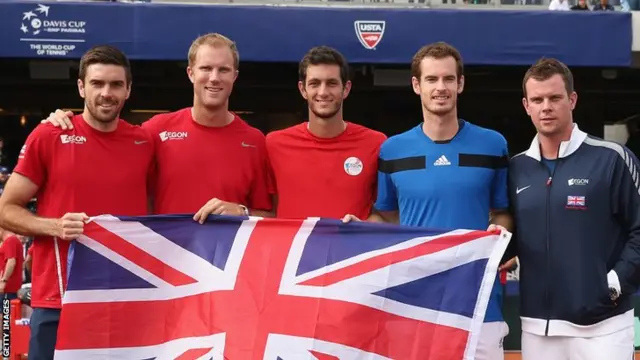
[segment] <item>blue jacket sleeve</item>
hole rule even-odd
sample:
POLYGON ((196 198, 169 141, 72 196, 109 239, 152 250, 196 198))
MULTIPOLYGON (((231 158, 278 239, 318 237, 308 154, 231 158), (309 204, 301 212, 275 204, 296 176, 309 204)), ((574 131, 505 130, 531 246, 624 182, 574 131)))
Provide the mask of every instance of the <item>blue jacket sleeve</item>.
POLYGON ((637 158, 623 146, 622 152, 616 160, 612 175, 611 187, 612 195, 611 202, 614 215, 619 219, 625 227, 624 231, 628 233, 628 238, 620 257, 613 269, 617 276, 621 286, 622 294, 632 294, 636 292, 640 282, 640 180, 638 171, 640 164, 637 158))

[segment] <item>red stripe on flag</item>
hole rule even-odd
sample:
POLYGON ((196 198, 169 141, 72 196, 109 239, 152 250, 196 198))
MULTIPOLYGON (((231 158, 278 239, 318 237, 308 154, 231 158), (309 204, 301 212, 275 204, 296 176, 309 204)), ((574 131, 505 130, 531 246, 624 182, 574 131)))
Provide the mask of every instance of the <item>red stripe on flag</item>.
POLYGON ((500 278, 500 283, 503 285, 505 285, 507 281, 507 271, 504 270, 499 272, 500 278))
MULTIPOLYGON (((210 352, 212 348, 204 348, 202 349, 192 349, 187 351, 181 355, 176 358, 175 360, 196 360, 210 352)), ((219 350, 222 352, 222 349, 219 350)))
POLYGON ((350 265, 338 270, 309 279, 301 283, 301 285, 320 286, 328 286, 350 278, 364 274, 380 268, 436 252, 468 242, 472 241, 481 237, 493 235, 485 231, 474 231, 461 235, 450 235, 435 239, 417 246, 384 254, 350 265))
POLYGON ((166 264, 148 253, 94 222, 91 222, 85 225, 85 234, 90 238, 129 260, 161 279, 174 286, 185 285, 195 283, 196 280, 166 264))
POLYGON ((318 360, 340 360, 339 358, 335 356, 329 355, 315 351, 310 351, 311 354, 318 360))

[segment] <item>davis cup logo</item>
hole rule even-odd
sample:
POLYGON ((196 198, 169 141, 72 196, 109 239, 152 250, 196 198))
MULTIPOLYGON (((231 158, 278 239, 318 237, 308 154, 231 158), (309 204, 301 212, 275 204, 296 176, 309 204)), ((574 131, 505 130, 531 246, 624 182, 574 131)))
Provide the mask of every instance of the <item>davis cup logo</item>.
POLYGON ((25 34, 30 32, 34 35, 38 35, 42 30, 43 24, 43 20, 38 17, 42 15, 44 19, 48 18, 50 6, 38 4, 37 8, 23 13, 22 21, 20 30, 25 34))
POLYGON ((355 21, 354 25, 356 34, 361 44, 367 49, 373 50, 379 43, 382 39, 385 29, 385 21, 355 21))

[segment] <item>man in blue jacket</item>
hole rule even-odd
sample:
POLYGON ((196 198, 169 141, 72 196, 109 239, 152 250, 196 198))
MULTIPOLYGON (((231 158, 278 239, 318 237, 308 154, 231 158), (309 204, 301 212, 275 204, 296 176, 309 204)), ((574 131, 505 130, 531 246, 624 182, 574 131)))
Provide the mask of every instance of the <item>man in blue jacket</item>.
POLYGON ((634 317, 631 299, 640 282, 640 179, 638 159, 626 148, 616 143, 593 137, 581 131, 571 118, 577 99, 571 72, 565 65, 554 59, 541 59, 526 72, 523 82, 523 105, 538 132, 528 150, 511 158, 509 169, 509 190, 516 228, 511 255, 518 255, 520 262, 520 280, 522 335, 522 355, 524 360, 626 360, 634 358, 634 317))

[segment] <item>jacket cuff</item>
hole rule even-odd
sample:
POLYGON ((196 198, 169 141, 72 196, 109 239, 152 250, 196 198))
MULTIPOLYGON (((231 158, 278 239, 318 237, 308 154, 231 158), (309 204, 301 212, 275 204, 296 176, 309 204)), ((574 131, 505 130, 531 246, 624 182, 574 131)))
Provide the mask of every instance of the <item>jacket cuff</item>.
POLYGON ((614 288, 621 296, 622 292, 621 287, 618 275, 617 274, 614 270, 611 270, 607 275, 607 280, 609 288, 614 288))

